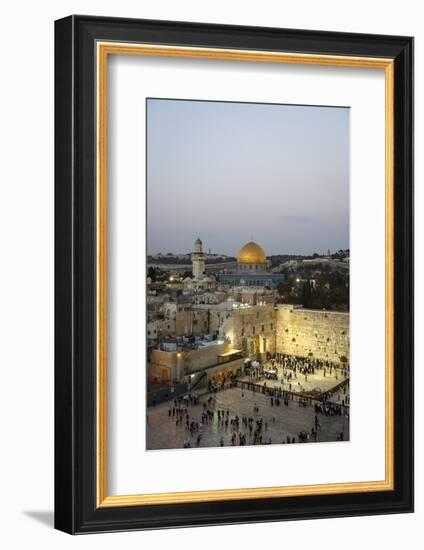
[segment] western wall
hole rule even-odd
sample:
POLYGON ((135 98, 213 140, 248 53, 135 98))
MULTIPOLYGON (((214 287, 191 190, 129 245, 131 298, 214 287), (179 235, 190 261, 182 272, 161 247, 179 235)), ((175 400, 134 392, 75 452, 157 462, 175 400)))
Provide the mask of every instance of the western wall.
POLYGON ((334 362, 349 361, 349 313, 317 310, 309 310, 290 305, 278 305, 276 311, 276 352, 300 356, 311 356, 321 359, 327 359, 334 362))
POLYGON ((186 375, 199 370, 214 367, 218 369, 233 368, 233 365, 219 365, 218 355, 232 349, 241 351, 244 356, 254 357, 277 353, 329 360, 337 363, 349 361, 349 313, 306 309, 291 305, 280 305, 276 306, 265 304, 257 306, 235 309, 222 324, 221 334, 225 339, 224 343, 216 343, 207 347, 180 353, 153 350, 150 362, 149 374, 160 379, 181 379, 186 375))
POLYGON ((237 309, 233 310, 230 316, 223 325, 222 330, 226 338, 228 338, 233 348, 242 350, 245 355, 256 356, 257 353, 262 353, 266 352, 275 353, 275 331, 276 325, 275 316, 276 314, 274 305, 266 304, 265 305, 255 306, 237 309))

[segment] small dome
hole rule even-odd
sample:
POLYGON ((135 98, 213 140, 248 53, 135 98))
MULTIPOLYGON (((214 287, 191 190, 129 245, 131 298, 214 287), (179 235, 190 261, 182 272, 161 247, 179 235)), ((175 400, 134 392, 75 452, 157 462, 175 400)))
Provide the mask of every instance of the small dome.
POLYGON ((202 242, 200 238, 197 238, 195 242, 195 244, 202 244, 202 242))
POLYGON ((238 262, 248 264, 266 264, 267 262, 265 253, 261 246, 254 242, 250 241, 241 248, 238 255, 238 262))

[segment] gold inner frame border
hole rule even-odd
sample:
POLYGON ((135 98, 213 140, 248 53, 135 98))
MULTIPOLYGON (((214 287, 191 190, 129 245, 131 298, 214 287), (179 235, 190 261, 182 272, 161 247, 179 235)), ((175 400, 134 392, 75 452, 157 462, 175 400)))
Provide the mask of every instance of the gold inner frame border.
POLYGON ((97 236, 96 272, 97 276, 96 315, 97 326, 96 343, 96 378, 97 382, 96 439, 97 507, 112 507, 203 502, 249 499, 286 497, 382 491, 394 490, 394 134, 394 60, 390 58, 380 58, 262 51, 161 45, 97 41, 96 46, 97 80, 96 98, 97 102, 97 141, 96 158, 97 174, 96 178, 97 198, 96 210, 97 218, 96 228, 97 236), (257 62, 359 68, 384 69, 385 75, 385 476, 385 480, 321 484, 180 492, 119 495, 109 496, 107 488, 107 267, 107 65, 109 55, 128 55, 257 62))

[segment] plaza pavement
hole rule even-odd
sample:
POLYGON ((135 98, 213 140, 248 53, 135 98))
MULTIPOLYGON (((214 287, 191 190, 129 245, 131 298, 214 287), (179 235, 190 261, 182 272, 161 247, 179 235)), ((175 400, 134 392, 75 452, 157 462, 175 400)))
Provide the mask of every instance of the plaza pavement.
MULTIPOLYGON (((310 432, 314 425, 315 413, 314 406, 299 406, 299 402, 290 400, 288 407, 281 402, 280 407, 272 406, 270 397, 260 393, 235 387, 214 393, 201 396, 197 405, 189 405, 188 410, 191 419, 200 422, 203 405, 211 394, 216 398, 215 410, 220 409, 229 410, 230 418, 236 415, 240 417, 240 431, 247 434, 247 445, 253 445, 253 438, 249 436, 249 430, 242 424, 241 419, 243 415, 249 416, 255 419, 262 417, 268 428, 263 430, 263 440, 267 441, 270 436, 272 444, 281 444, 287 437, 294 438, 298 443, 298 434, 302 431, 310 432), (255 403, 259 408, 258 414, 253 411, 255 403)), ((192 448, 196 448, 197 432, 191 436, 185 425, 185 418, 182 425, 176 425, 176 417, 169 416, 169 407, 173 405, 172 401, 149 408, 147 412, 148 416, 146 446, 148 450, 169 449, 183 448, 185 441, 190 441, 192 448)), ((326 416, 322 414, 318 414, 320 426, 318 433, 318 442, 324 442, 337 441, 337 437, 343 428, 345 441, 349 440, 349 418, 345 416, 326 416)), ((199 447, 219 447, 222 435, 225 447, 231 445, 231 438, 233 431, 230 424, 226 427, 218 426, 217 413, 213 420, 202 427, 202 437, 199 447)))

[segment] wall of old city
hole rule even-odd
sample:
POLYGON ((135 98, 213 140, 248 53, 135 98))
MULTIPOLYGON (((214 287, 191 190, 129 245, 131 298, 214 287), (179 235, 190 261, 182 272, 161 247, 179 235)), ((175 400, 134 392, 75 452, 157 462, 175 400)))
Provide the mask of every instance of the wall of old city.
POLYGON ((236 375, 238 371, 243 371, 244 365, 244 358, 240 358, 220 364, 219 364, 205 370, 206 375, 197 387, 200 388, 204 388, 208 386, 208 381, 212 378, 219 381, 219 376, 224 374, 227 380, 228 373, 231 371, 232 375, 236 375))
POLYGON ((317 358, 340 362, 342 357, 349 358, 349 313, 311 310, 296 308, 291 305, 279 305, 276 310, 276 352, 302 356, 312 356, 317 358))
POLYGON ((195 336, 202 336, 210 333, 209 324, 209 310, 191 310, 192 322, 192 334, 195 336))
POLYGON ((308 356, 340 362, 343 357, 349 358, 349 313, 309 310, 290 305, 280 305, 276 307, 270 304, 230 309, 226 303, 225 308, 201 306, 196 306, 192 309, 185 305, 178 305, 174 311, 164 310, 170 318, 149 323, 148 327, 149 337, 154 339, 160 331, 161 336, 174 334, 178 336, 195 335, 200 336, 207 333, 219 333, 226 339, 224 344, 215 344, 194 350, 177 352, 166 352, 155 349, 152 353, 149 370, 149 375, 165 380, 181 379, 187 374, 214 366, 218 363, 218 355, 230 349, 241 350, 246 355, 263 357, 263 353, 283 353, 300 356, 308 356))
POLYGON ((203 333, 218 334, 225 321, 232 313, 232 303, 225 301, 218 304, 212 304, 210 305, 200 304, 192 306, 193 315, 198 316, 197 319, 203 319, 203 322, 207 321, 207 328, 203 333))
POLYGON ((170 337, 175 335, 176 329, 176 324, 175 319, 157 319, 147 322, 147 339, 156 339, 159 337, 170 337))
POLYGON ((275 353, 275 338, 276 320, 275 309, 273 305, 266 304, 258 306, 244 307, 232 310, 232 314, 224 324, 222 329, 225 337, 230 339, 233 349, 239 349, 248 354, 252 353, 253 349, 259 353, 263 353, 264 338, 266 343, 266 352, 275 353))
POLYGON ((182 308, 181 310, 176 312, 176 336, 187 336, 192 334, 193 330, 193 320, 191 311, 182 308))

